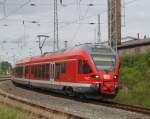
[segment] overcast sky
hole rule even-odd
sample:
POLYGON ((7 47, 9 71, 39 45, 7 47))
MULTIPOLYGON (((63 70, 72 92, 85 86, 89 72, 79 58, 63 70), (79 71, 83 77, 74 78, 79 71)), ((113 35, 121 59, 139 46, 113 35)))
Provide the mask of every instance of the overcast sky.
MULTIPOLYGON (((26 57, 39 55, 40 53, 38 46, 37 40, 37 35, 41 34, 51 36, 46 42, 43 49, 43 52, 48 52, 52 51, 53 47, 53 0, 32 0, 28 2, 30 0, 6 0, 6 4, 5 11, 2 4, 0 4, 0 60, 7 60, 13 63, 13 60, 19 60, 26 57), (32 21, 37 21, 38 23, 33 24, 32 21), (31 6, 34 2, 35 6, 31 6), (22 24, 25 20, 24 25, 22 24)), ((63 5, 58 4, 59 26, 59 33, 60 47, 63 48, 64 46, 64 41, 67 40, 69 47, 79 43, 91 42, 95 42, 96 38, 95 37, 95 30, 97 30, 97 24, 93 25, 87 24, 92 22, 97 23, 97 15, 100 14, 101 16, 101 25, 102 41, 107 41, 107 0, 63 0, 63 5), (91 2, 95 6, 88 6, 91 2)), ((125 10, 122 5, 122 31, 123 37, 128 36, 132 36, 136 37, 139 32, 142 38, 145 35, 149 36, 150 12, 149 14, 150 8, 150 0, 124 0, 125 4, 125 10)), ((5 0, 0 0, 0 3, 4 1, 5 0)))

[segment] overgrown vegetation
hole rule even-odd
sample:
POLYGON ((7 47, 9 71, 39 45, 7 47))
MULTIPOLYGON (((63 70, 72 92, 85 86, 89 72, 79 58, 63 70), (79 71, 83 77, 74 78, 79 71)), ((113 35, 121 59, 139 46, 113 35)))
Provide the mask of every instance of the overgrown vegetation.
POLYGON ((10 74, 10 72, 12 68, 11 64, 9 62, 5 61, 1 62, 0 63, 0 75, 6 75, 10 74))
POLYGON ((6 106, 8 105, 2 104, 0 102, 0 119, 35 119, 35 117, 31 114, 27 113, 22 110, 17 109, 12 107, 6 106))
POLYGON ((134 105, 138 105, 148 107, 150 107, 150 51, 147 53, 143 54, 139 54, 125 55, 121 57, 121 62, 122 62, 121 66, 120 77, 122 81, 123 88, 119 93, 115 100, 120 102, 123 103, 134 105))

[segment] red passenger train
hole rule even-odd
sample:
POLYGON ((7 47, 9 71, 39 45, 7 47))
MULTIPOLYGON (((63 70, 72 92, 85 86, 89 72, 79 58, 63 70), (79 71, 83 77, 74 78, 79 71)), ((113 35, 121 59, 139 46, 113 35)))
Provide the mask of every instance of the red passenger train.
POLYGON ((61 50, 61 51, 37 57, 33 57, 28 59, 24 59, 24 60, 18 62, 14 68, 13 71, 12 81, 15 83, 31 86, 41 88, 45 88, 51 90, 60 90, 66 94, 72 94, 70 95, 77 94, 87 94, 94 95, 94 94, 111 96, 112 95, 116 95, 116 91, 118 87, 120 82, 119 77, 119 70, 120 66, 118 54, 109 46, 105 46, 100 44, 93 44, 87 43, 89 44, 82 44, 66 50, 61 50))

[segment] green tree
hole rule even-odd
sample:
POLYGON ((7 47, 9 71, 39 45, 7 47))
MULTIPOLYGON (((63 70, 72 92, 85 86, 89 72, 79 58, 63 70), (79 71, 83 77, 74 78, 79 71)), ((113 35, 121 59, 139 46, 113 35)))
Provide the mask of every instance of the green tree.
POLYGON ((0 63, 0 74, 5 74, 3 75, 8 74, 9 74, 12 68, 12 66, 9 62, 5 61, 4 61, 0 63))

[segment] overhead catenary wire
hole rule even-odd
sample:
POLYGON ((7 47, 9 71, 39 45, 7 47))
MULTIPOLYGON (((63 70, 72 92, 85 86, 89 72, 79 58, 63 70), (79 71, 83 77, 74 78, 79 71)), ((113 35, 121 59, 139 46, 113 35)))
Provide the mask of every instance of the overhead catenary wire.
POLYGON ((31 0, 28 0, 28 1, 24 3, 17 8, 7 15, 0 19, 0 21, 4 20, 17 12, 25 6, 31 2, 31 0))
MULTIPOLYGON (((82 24, 79 24, 74 34, 73 35, 72 39, 73 41, 76 37, 80 29, 82 24)), ((88 6, 84 16, 86 16, 89 10, 90 6, 88 6)), ((92 0, 90 0, 90 1, 91 1, 92 0)), ((80 5, 80 2, 79 3, 80 5)))
MULTIPOLYGON (((23 4, 18 8, 16 9, 6 16, 0 19, 0 21, 4 20, 10 16, 14 14, 24 7, 25 6, 31 2, 31 0, 29 0, 23 4)), ((92 15, 84 17, 83 17, 77 20, 71 21, 70 24, 77 23, 80 21, 82 21, 86 19, 88 19, 92 17, 96 17, 92 15)), ((137 1, 141 1, 139 0, 132 0, 130 1, 125 3, 124 5, 129 5, 137 1)), ((107 10, 105 10, 101 12, 100 15, 101 15, 107 12, 107 10)), ((73 4, 73 3, 72 2, 72 4, 73 4)), ((16 3, 16 5, 17 5, 17 4, 16 3)), ((22 21, 22 20, 21 19, 21 21, 22 21)), ((68 25, 68 24, 67 23, 67 25, 68 25)))
MULTIPOLYGON (((81 17, 82 18, 71 22, 58 22, 63 24, 66 24, 66 26, 68 26, 68 24, 86 24, 86 23, 80 23, 82 20, 85 20, 91 18, 91 17, 95 17, 95 16, 91 15, 90 16, 83 16, 83 17, 81 17)), ((131 5, 133 3, 139 1, 139 0, 131 0, 130 1, 125 3, 125 5, 131 5)), ((19 11, 21 8, 19 7, 19 8, 17 8, 18 10, 16 10, 17 11, 12 14, 12 15, 19 11)), ((9 16, 5 18, 4 19, 8 18, 8 17, 11 16, 11 14, 9 14, 9 16)), ((103 15, 105 12, 107 12, 106 10, 104 13, 102 12, 103 15)), ((30 0, 29 0, 30 1, 30 0)), ((27 3, 28 4, 28 3, 27 3)), ((24 7, 24 6, 23 6, 24 7)), ((1 20, 1 19, 0 19, 1 20)), ((88 23, 87 23, 88 24, 88 23)), ((78 29, 77 30, 78 30, 78 29)), ((76 37, 76 36, 75 37, 76 37)))

